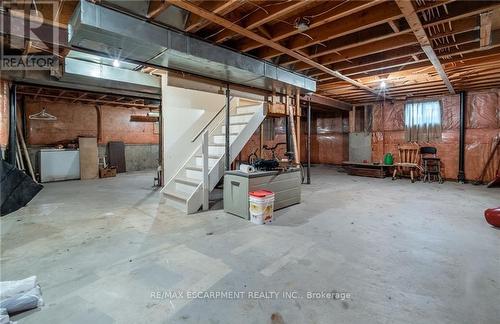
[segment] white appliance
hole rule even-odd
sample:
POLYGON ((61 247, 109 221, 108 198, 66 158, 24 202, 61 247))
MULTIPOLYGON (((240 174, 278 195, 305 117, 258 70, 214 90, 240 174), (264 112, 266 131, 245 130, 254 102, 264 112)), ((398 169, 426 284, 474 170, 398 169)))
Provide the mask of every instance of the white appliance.
POLYGON ((41 149, 38 153, 38 164, 40 175, 40 182, 45 182, 80 179, 80 163, 79 150, 67 149, 41 149))

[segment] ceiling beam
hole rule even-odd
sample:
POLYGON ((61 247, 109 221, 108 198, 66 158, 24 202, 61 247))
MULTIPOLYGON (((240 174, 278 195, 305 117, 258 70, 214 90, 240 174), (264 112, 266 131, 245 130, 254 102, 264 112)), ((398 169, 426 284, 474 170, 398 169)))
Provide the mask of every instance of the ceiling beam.
MULTIPOLYGON (((394 33, 385 25, 378 26, 363 30, 357 33, 339 37, 324 43, 325 49, 318 49, 308 54, 310 58, 315 58, 320 57, 319 62, 325 65, 331 59, 331 63, 339 62, 336 60, 341 58, 340 54, 347 55, 344 51, 347 50, 356 52, 358 47, 362 47, 368 50, 369 46, 388 46, 387 49, 398 47, 408 35, 413 38, 414 42, 418 43, 410 29, 406 30, 402 30, 398 33, 394 33)), ((431 39, 436 39, 478 29, 477 21, 477 17, 468 17, 442 25, 438 33, 432 35, 431 39)), ((292 59, 287 59, 282 65, 287 66, 299 61, 292 59)), ((300 71, 304 70, 304 65, 300 63, 294 66, 294 70, 300 71)), ((373 53, 378 50, 373 49, 373 53)))
POLYGON ((210 21, 214 23, 218 24, 239 34, 283 53, 293 57, 331 75, 348 82, 364 90, 372 93, 378 96, 379 92, 356 81, 345 76, 338 72, 328 68, 314 61, 309 58, 290 49, 278 43, 272 41, 253 32, 231 22, 226 19, 206 10, 195 5, 190 2, 182 0, 166 0, 174 5, 210 21))
MULTIPOLYGON (((223 16, 228 13, 237 8, 245 3, 245 1, 237 0, 228 0, 224 1, 207 1, 200 5, 204 7, 199 7, 209 12, 223 16)), ((186 26, 185 31, 188 32, 194 33, 204 28, 210 24, 210 21, 198 15, 191 13, 188 19, 186 26)), ((173 1, 165 0, 165 1, 175 5, 176 3, 182 1, 173 1)))
MULTIPOLYGON (((472 67, 478 64, 484 64, 491 69, 491 64, 500 62, 500 46, 498 47, 482 51, 478 51, 455 57, 444 63, 444 66, 447 71, 462 67, 472 67)), ((423 63, 409 64, 402 68, 394 68, 367 74, 361 73, 353 77, 359 78, 364 84, 370 85, 371 83, 378 84, 380 81, 379 77, 383 74, 385 78, 390 73, 389 80, 405 77, 409 75, 417 75, 421 73, 415 68, 422 68, 422 64, 431 67, 428 62, 423 63)), ((341 91, 345 91, 347 84, 338 80, 330 82, 325 82, 319 83, 317 87, 319 91, 332 90, 337 89, 341 91)), ((357 89, 352 89, 350 90, 354 91, 357 89)))
MULTIPOLYGON (((40 99, 45 98, 50 98, 55 101, 56 100, 62 100, 71 101, 73 104, 77 101, 87 103, 98 103, 106 105, 111 105, 131 107, 148 108, 158 108, 158 105, 135 104, 123 102, 107 101, 99 99, 84 98, 87 93, 76 98, 68 96, 51 95, 49 94, 42 93, 38 95, 40 99)), ((24 89, 21 89, 16 92, 21 95, 32 96, 34 101, 36 98, 36 94, 32 92, 28 91, 24 89)))
MULTIPOLYGON (((321 11, 309 12, 302 13, 306 16, 311 15, 315 16, 311 21, 309 28, 312 29, 328 23, 337 19, 351 15, 355 13, 371 7, 384 1, 382 0, 374 0, 368 1, 365 0, 361 1, 345 1, 339 4, 337 1, 326 1, 322 3, 320 7, 321 11)), ((272 41, 276 42, 294 35, 302 33, 296 28, 287 23, 282 23, 273 25, 273 36, 272 41)), ((246 52, 264 46, 260 43, 251 39, 245 39, 237 45, 237 49, 243 52, 246 52)))
MULTIPOLYGON (((293 2, 285 1, 285 2, 273 5, 273 3, 268 7, 262 9, 258 8, 252 13, 241 21, 240 25, 247 29, 252 30, 272 21, 291 13, 298 11, 306 6, 310 6, 313 1, 297 1, 293 2)), ((226 41, 237 35, 229 29, 225 29, 217 35, 214 40, 215 43, 221 43, 226 41)))
MULTIPOLYGON (((384 2, 372 7, 352 14, 315 28, 311 28, 298 35, 291 37, 286 40, 287 47, 294 50, 298 50, 336 38, 353 33, 385 23, 391 20, 400 18, 403 16, 398 7, 392 2, 384 2)), ((258 52, 257 56, 266 59, 272 58, 281 54, 280 52, 269 48, 264 48, 258 52)))
POLYGON ((171 6, 171 4, 162 0, 149 0, 149 5, 147 17, 149 19, 154 19, 157 17, 171 6))
MULTIPOLYGON (((418 43, 415 37, 411 32, 406 34, 402 34, 392 37, 383 39, 359 46, 350 48, 345 50, 338 50, 337 52, 322 56, 318 60, 319 63, 324 65, 336 63, 344 61, 349 61, 356 58, 376 53, 399 48, 418 43)), ((298 71, 302 71, 310 67, 305 64, 299 63, 294 66, 294 70, 298 71)))
POLYGON ((480 14, 480 46, 483 47, 487 47, 492 44, 491 43, 491 39, 492 19, 493 13, 494 12, 491 11, 480 14))
MULTIPOLYGON (((387 50, 371 54, 352 57, 344 61, 340 57, 329 67, 347 75, 348 74, 344 71, 355 68, 359 71, 368 71, 361 69, 363 66, 367 66, 378 63, 386 62, 411 56, 414 61, 419 61, 426 58, 422 55, 422 50, 419 44, 410 44, 410 45, 392 48, 389 45, 387 50)), ((443 53, 443 55, 454 55, 462 51, 477 48, 477 42, 479 41, 479 37, 475 31, 458 34, 455 37, 455 42, 448 44, 444 44, 434 47, 435 50, 440 49, 447 49, 443 53), (461 46, 458 50, 456 46, 461 46), (470 44, 466 46, 461 45, 470 44)), ((308 75, 312 77, 318 77, 325 74, 321 72, 316 72, 308 75)), ((321 60, 319 62, 325 65, 330 64, 321 60)))
MULTIPOLYGON (((374 3, 373 8, 369 8, 338 19, 327 24, 323 24, 315 29, 312 25, 310 29, 296 36, 286 39, 286 46, 294 50, 300 49, 304 50, 308 47, 318 44, 324 44, 329 41, 343 36, 362 32, 368 28, 372 28, 376 26, 383 25, 390 28, 388 23, 403 17, 401 12, 397 5, 392 2, 387 1, 382 3, 374 3)), ((262 58, 269 59, 282 54, 272 49, 265 48, 258 51, 257 56, 262 58)), ((433 8, 449 1, 439 1, 437 2, 429 2, 425 8, 433 8)), ((420 8, 417 12, 424 10, 420 8)), ((326 48, 332 48, 330 45, 326 48)))
POLYGON ((340 100, 320 95, 316 94, 311 94, 313 95, 306 95, 301 97, 301 100, 308 102, 309 101, 312 103, 324 106, 326 106, 339 109, 341 110, 350 111, 352 107, 353 106, 349 104, 340 100))
POLYGON ((444 70, 439 59, 435 53, 433 49, 430 41, 423 26, 419 19, 411 1, 403 0, 396 0, 396 3, 401 10, 416 37, 427 56, 446 86, 448 90, 451 94, 455 94, 455 91, 444 70))
MULTIPOLYGON (((382 24, 374 27, 363 30, 357 33, 347 35, 333 39, 316 46, 304 49, 304 52, 307 52, 310 58, 314 58, 334 53, 348 49, 368 44, 369 43, 389 38, 396 38, 394 37, 406 33, 413 35, 410 29, 396 34, 386 25, 382 24)), ((299 62, 292 58, 287 58, 283 60, 282 65, 286 66, 299 62)))
MULTIPOLYGON (((500 8, 500 3, 497 1, 493 1, 489 0, 485 1, 481 0, 475 0, 473 1, 455 1, 451 4, 447 6, 447 11, 446 15, 437 16, 429 20, 424 22, 425 27, 437 26, 441 26, 444 20, 447 21, 452 21, 460 19, 467 17, 474 16, 482 13, 496 8, 500 8)), ((421 12, 420 8, 417 12, 421 12)))
POLYGON ((388 23, 393 30, 395 34, 396 33, 400 32, 400 30, 398 26, 393 22, 395 21, 389 20, 388 23))

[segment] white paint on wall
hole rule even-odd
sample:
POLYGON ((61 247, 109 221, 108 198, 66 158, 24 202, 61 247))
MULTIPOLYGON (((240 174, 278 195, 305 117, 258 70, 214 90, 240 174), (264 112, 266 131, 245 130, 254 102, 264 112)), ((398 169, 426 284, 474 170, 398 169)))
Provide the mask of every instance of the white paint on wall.
POLYGON ((188 158, 201 143, 201 136, 193 143, 193 139, 225 105, 225 96, 218 94, 170 86, 167 81, 168 73, 162 76, 162 105, 163 139, 164 184, 168 183, 171 179, 180 169, 188 158))

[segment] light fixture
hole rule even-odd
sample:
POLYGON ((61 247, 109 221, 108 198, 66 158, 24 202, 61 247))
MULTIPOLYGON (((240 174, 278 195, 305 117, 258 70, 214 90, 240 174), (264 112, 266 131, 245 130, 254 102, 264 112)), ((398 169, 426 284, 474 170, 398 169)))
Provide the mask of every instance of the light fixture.
POLYGON ((385 89, 386 87, 386 83, 383 79, 380 83, 380 88, 385 89))
POLYGON ((295 21, 294 25, 296 29, 300 32, 303 32, 309 29, 310 27, 310 20, 304 17, 298 17, 295 21))
POLYGON ((114 59, 113 62, 113 66, 115 67, 119 67, 120 65, 120 61, 116 59, 114 59))

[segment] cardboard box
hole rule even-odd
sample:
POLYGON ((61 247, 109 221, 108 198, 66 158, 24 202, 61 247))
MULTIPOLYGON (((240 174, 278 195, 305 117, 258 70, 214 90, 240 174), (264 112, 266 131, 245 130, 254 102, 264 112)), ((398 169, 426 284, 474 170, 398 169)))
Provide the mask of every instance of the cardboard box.
POLYGON ((115 177, 117 172, 116 167, 112 167, 104 168, 101 167, 99 170, 99 174, 100 178, 115 177))

